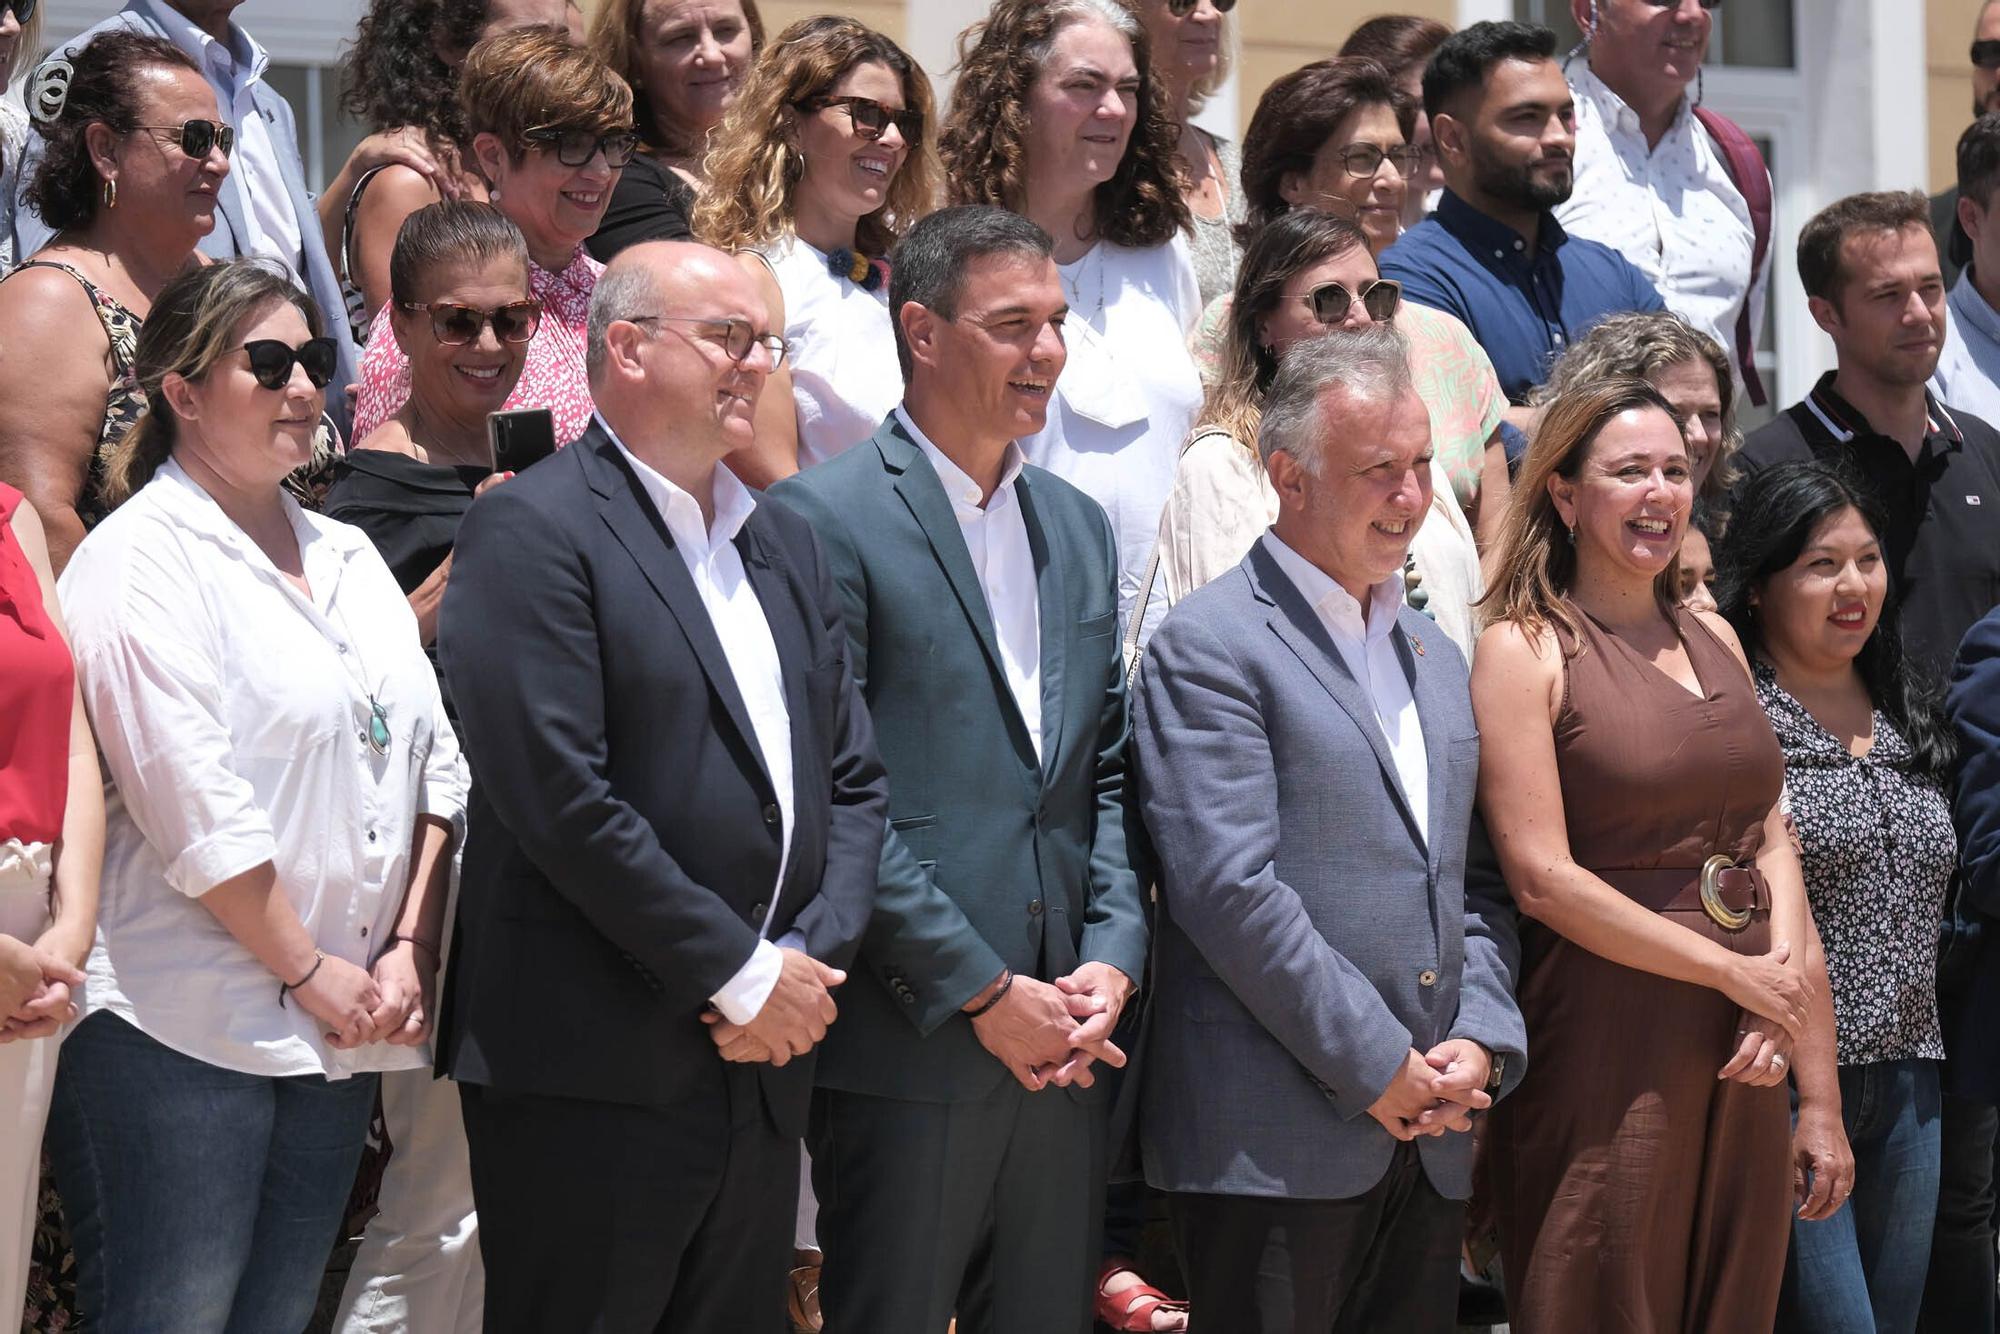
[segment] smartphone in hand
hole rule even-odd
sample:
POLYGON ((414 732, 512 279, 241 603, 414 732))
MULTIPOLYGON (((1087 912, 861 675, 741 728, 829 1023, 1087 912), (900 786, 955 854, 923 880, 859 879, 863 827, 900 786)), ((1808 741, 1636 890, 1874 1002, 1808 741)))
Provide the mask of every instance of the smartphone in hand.
POLYGON ((493 471, 498 472, 520 472, 556 451, 552 414, 548 409, 499 410, 488 415, 487 424, 493 471))

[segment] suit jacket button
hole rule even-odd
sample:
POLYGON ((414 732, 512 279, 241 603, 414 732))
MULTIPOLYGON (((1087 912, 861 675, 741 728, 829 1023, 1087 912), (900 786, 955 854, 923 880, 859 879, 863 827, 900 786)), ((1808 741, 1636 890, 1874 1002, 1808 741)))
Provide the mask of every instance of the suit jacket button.
POLYGON ((1041 900, 1037 899, 1032 901, 1028 906, 1028 914, 1032 917, 1037 917, 1041 915, 1043 911, 1043 905, 1041 900))
POLYGON ((1428 988, 1437 985, 1438 975, 1435 970, 1426 968, 1419 973, 1418 980, 1421 986, 1428 988))
POLYGON ((768 803, 763 807, 762 814, 763 819, 767 826, 775 828, 781 824, 781 811, 776 803, 768 803))
POLYGON ((751 908, 751 916, 753 924, 761 924, 767 913, 769 905, 764 902, 758 902, 751 908))

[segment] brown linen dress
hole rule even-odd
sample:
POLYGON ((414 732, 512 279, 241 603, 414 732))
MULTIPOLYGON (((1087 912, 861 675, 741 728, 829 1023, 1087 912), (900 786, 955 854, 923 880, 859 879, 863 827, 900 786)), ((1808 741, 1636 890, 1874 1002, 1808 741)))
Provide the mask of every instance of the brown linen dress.
MULTIPOLYGON (((1720 992, 1612 964, 1535 923, 1523 920, 1524 976, 1519 997, 1530 1043, 1526 1076, 1517 1090, 1493 1110, 1482 1141, 1481 1192, 1499 1231, 1515 1334, 1725 1334, 1771 1330, 1790 1234, 1789 1109, 1785 1087, 1754 1088, 1715 1077, 1735 1044, 1740 1008, 1720 992)), ((1780 795, 1784 760, 1746 672, 1727 648, 1693 614, 1676 611, 1678 629, 1705 694, 1698 698, 1573 604, 1581 651, 1565 662, 1565 695, 1554 730, 1564 812, 1574 861, 1650 907, 1668 901, 1661 884, 1697 882, 1702 862, 1720 851, 1747 865, 1762 845, 1762 822, 1780 795)), ((1697 907, 1662 914, 1743 954, 1769 949, 1769 909, 1759 908, 1747 926, 1729 933, 1697 907)))

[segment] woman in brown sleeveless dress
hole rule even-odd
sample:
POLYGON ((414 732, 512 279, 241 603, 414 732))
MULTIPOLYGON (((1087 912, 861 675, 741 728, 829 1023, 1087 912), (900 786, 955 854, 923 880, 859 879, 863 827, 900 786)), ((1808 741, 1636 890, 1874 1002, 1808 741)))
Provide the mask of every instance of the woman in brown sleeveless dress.
POLYGON ((1788 1244, 1791 1184, 1787 1075, 1797 1059, 1831 1081, 1831 1057, 1812 1047, 1827 994, 1808 969, 1809 928, 1798 866, 1777 809, 1784 765, 1733 635, 1721 619, 1674 605, 1675 557, 1693 495, 1680 423, 1656 393, 1637 381, 1614 381, 1572 392, 1549 406, 1515 492, 1472 688, 1482 736, 1481 808, 1524 921, 1520 1001, 1529 1029, 1528 1071, 1518 1090, 1492 1112, 1482 1146, 1482 1196, 1498 1227, 1516 1334, 1718 1334, 1771 1328, 1788 1244))

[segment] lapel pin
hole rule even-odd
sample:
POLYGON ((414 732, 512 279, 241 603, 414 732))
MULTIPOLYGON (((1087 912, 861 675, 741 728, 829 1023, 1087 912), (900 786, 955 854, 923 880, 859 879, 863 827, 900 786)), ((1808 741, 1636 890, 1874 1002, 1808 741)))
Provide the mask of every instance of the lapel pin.
POLYGON ((1419 657, 1424 656, 1425 652, 1424 646, 1420 636, 1410 633, 1409 638, 1413 652, 1419 657))

